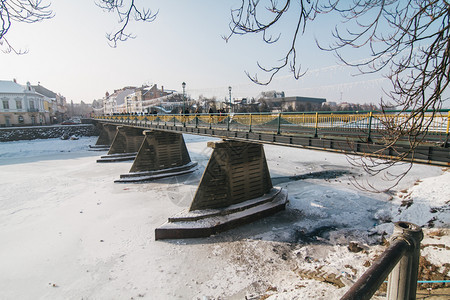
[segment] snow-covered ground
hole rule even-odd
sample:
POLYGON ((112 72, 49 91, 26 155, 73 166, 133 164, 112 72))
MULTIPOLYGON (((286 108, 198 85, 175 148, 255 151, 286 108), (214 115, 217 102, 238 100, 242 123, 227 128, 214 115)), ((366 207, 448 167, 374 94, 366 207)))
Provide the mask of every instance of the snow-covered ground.
MULTIPOLYGON (((346 156, 340 154, 266 145, 265 151, 274 184, 288 190, 290 203, 285 211, 242 227, 207 238, 164 241, 154 241, 154 229, 189 205, 212 150, 205 145, 209 138, 185 135, 185 139, 193 161, 199 162, 199 169, 192 174, 140 184, 114 184, 121 174, 128 173, 132 162, 97 164, 96 159, 105 152, 88 151, 88 144, 95 144, 96 137, 65 141, 57 139, 0 143, 0 299, 246 299, 338 299, 367 268, 369 262, 386 247, 380 245, 384 233, 391 234, 393 221, 404 220, 424 226, 426 234, 422 254, 447 275, 450 249, 449 229, 450 172, 438 167, 415 165, 393 193, 372 193, 356 189, 350 182, 350 178, 366 179, 367 175, 347 162, 346 156), (349 252, 349 241, 357 242, 363 250, 359 252, 349 252)), ((369 180, 380 187, 387 185, 379 178, 369 180)))

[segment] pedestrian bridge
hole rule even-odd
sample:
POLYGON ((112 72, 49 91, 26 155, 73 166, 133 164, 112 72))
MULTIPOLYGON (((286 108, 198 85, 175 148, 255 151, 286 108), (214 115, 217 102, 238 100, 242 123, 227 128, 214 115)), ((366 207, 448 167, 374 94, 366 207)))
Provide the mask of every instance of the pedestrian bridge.
POLYGON ((210 235, 276 212, 285 208, 287 201, 287 192, 272 185, 262 144, 271 144, 317 150, 331 151, 355 155, 444 166, 450 166, 449 144, 450 110, 427 114, 421 121, 428 127, 427 135, 416 135, 413 141, 409 135, 393 140, 386 124, 408 127, 407 115, 394 112, 381 114, 373 112, 355 113, 256 113, 250 114, 124 115, 100 116, 95 118, 101 133, 94 148, 108 148, 108 154, 99 158, 98 163, 134 160, 129 173, 121 175, 118 183, 147 181, 172 176, 178 176, 195 171, 197 163, 191 161, 182 133, 222 138, 222 142, 207 144, 214 149, 189 210, 169 218, 168 222, 155 230, 155 239, 201 237, 210 235))
POLYGON ((305 148, 317 150, 336 151, 344 153, 391 159, 398 159, 435 165, 449 166, 450 162, 448 145, 449 141, 450 110, 443 110, 437 113, 431 113, 426 116, 424 121, 429 123, 427 136, 419 136, 413 141, 407 136, 386 147, 386 141, 390 136, 385 124, 404 124, 407 115, 399 115, 394 112, 385 114, 372 112, 356 113, 279 113, 229 114, 154 115, 124 115, 95 117, 103 124, 125 125, 140 128, 210 136, 225 139, 305 148), (410 152, 412 142, 420 144, 410 152))

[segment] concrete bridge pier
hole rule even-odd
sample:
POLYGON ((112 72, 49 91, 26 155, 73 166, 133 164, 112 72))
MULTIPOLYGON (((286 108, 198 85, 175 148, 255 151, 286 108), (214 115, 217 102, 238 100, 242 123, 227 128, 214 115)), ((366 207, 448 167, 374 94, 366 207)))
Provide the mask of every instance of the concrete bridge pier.
POLYGON ((115 136, 117 129, 117 125, 105 124, 98 122, 96 126, 100 132, 100 134, 94 146, 90 145, 89 147, 93 150, 98 150, 100 151, 109 149, 112 143, 115 136))
POLYGON ((134 160, 136 156, 138 150, 144 138, 143 133, 144 129, 132 127, 124 126, 118 126, 116 132, 114 139, 107 155, 101 157, 97 162, 101 163, 106 162, 113 162, 130 160, 134 160))
POLYGON ((238 226, 269 215, 284 209, 287 202, 287 192, 279 188, 273 188, 262 144, 225 140, 217 143, 208 143, 214 150, 207 165, 196 193, 189 209, 169 218, 167 222, 155 230, 155 239, 170 239, 204 237, 238 226))
POLYGON ((153 180, 166 177, 181 175, 193 172, 198 163, 191 162, 182 133, 176 133, 152 130, 144 131, 144 138, 133 164, 128 174, 121 175, 119 180, 114 181, 119 183, 130 182, 136 182, 153 180))

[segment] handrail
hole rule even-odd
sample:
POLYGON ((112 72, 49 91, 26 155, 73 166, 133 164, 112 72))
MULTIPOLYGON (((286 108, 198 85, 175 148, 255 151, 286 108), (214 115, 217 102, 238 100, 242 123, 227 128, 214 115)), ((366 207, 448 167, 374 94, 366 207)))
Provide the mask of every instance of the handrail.
MULTIPOLYGON (((225 113, 199 114, 123 115, 109 115, 96 117, 97 119, 106 120, 125 120, 146 121, 151 122, 158 121, 171 122, 174 126, 181 125, 186 128, 195 124, 195 129, 207 123, 210 128, 213 124, 218 125, 225 125, 228 131, 233 127, 239 126, 239 132, 247 129, 250 133, 253 129, 262 128, 274 127, 277 134, 291 130, 299 127, 313 131, 315 137, 324 129, 334 131, 338 130, 358 132, 361 136, 366 136, 369 142, 372 138, 371 134, 377 131, 382 131, 393 125, 398 124, 402 128, 410 123, 407 113, 396 114, 384 113, 373 111, 367 112, 355 112, 351 113, 335 112, 304 112, 268 113, 248 113, 229 114, 225 113)), ((441 110, 437 112, 430 112, 425 115, 427 125, 426 132, 428 134, 448 135, 450 123, 450 110, 441 110)))
POLYGON ((407 222, 398 222, 394 224, 394 233, 391 239, 391 244, 383 253, 372 265, 343 296, 340 300, 370 299, 382 284, 389 274, 387 293, 387 298, 393 300, 393 299, 402 300, 415 299, 419 266, 420 250, 420 242, 423 238, 423 233, 421 228, 414 224, 407 222))

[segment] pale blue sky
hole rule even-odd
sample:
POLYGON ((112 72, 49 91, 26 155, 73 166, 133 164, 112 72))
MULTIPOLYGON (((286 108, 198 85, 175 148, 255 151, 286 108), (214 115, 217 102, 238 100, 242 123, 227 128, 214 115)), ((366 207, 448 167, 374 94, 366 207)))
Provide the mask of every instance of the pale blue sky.
MULTIPOLYGON (((371 76, 350 76, 357 71, 338 65, 337 59, 330 53, 321 52, 315 45, 314 36, 325 42, 329 39, 334 22, 330 17, 310 28, 304 43, 298 46, 299 58, 309 73, 297 82, 286 70, 280 73, 269 86, 254 85, 243 72, 257 73, 260 79, 266 75, 256 67, 257 60, 266 66, 270 66, 285 55, 287 41, 282 40, 278 45, 265 45, 259 36, 234 36, 227 44, 221 37, 229 33, 230 8, 239 6, 240 1, 209 1, 205 0, 185 1, 166 0, 162 1, 140 1, 154 10, 159 10, 159 15, 154 23, 132 23, 128 29, 138 37, 110 48, 104 35, 118 26, 114 15, 105 13, 94 4, 94 0, 58 0, 51 4, 56 17, 37 24, 14 24, 8 35, 9 40, 15 47, 29 49, 27 55, 0 54, 0 80, 17 79, 22 85, 29 81, 33 84, 38 83, 65 96, 68 100, 89 102, 103 97, 106 91, 111 92, 124 86, 155 83, 166 88, 181 91, 181 82, 186 81, 186 92, 192 96, 217 96, 218 100, 228 96, 228 86, 232 86, 232 97, 252 97, 269 90, 285 91, 287 96, 308 96, 325 98, 329 101, 346 101, 360 103, 378 103, 383 94, 382 88, 388 82, 379 75, 371 76)), ((292 25, 278 28, 285 33, 292 30, 292 25)), ((354 59, 365 58, 363 53, 354 59)))

